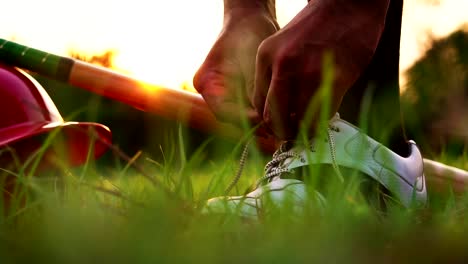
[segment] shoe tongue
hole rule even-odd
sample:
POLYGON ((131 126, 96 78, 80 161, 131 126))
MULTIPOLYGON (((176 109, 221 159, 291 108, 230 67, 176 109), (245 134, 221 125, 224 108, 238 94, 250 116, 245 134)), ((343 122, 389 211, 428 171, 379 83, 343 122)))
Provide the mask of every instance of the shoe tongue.
MULTIPOLYGON (((295 146, 295 142, 293 141, 285 141, 280 147, 280 152, 282 153, 287 152, 293 150, 295 146)), ((285 164, 289 164, 294 158, 295 157, 289 157, 285 159, 279 164, 281 165, 285 164)))
POLYGON ((338 112, 337 111, 331 120, 332 121, 339 119, 340 119, 340 116, 338 112))
POLYGON ((280 152, 285 152, 291 150, 294 146, 294 141, 293 141, 289 140, 291 141, 286 141, 281 144, 280 147, 280 152))

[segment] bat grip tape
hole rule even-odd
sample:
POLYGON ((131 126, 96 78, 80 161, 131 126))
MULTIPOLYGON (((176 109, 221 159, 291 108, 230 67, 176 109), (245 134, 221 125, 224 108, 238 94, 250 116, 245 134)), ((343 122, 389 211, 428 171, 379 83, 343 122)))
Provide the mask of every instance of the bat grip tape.
POLYGON ((68 81, 71 70, 74 64, 74 59, 59 56, 39 50, 35 49, 13 42, 1 39, 0 40, 0 62, 21 68, 35 72, 60 81, 68 81))

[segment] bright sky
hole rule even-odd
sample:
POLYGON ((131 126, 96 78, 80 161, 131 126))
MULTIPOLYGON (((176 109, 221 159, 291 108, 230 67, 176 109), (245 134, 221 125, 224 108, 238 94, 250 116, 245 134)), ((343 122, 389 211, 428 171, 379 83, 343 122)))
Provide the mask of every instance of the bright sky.
MULTIPOLYGON (((2 14, 0 18, 0 38, 13 39, 19 43, 60 55, 66 55, 70 49, 87 54, 98 54, 110 49, 118 51, 114 62, 118 70, 154 84, 175 88, 185 85, 192 87, 192 76, 205 57, 221 28, 223 4, 221 0, 134 0, 130 1, 114 0, 11 0, 2 2, 2 14)), ((440 0, 438 5, 428 5, 423 2, 435 1, 406 0, 403 21, 401 49, 401 72, 407 69, 421 54, 425 49, 429 33, 436 37, 443 37, 468 22, 468 0, 440 0)), ((278 17, 280 25, 284 25, 306 4, 307 0, 277 0, 278 17)))

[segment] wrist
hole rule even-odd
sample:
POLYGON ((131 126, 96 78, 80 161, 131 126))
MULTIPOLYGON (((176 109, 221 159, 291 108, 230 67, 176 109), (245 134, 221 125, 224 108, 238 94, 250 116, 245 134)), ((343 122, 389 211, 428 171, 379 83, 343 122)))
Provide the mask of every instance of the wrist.
POLYGON ((276 20, 276 15, 275 0, 224 0, 224 13, 225 15, 229 13, 234 10, 238 10, 241 9, 245 10, 249 12, 258 12, 265 13, 272 18, 276 20))

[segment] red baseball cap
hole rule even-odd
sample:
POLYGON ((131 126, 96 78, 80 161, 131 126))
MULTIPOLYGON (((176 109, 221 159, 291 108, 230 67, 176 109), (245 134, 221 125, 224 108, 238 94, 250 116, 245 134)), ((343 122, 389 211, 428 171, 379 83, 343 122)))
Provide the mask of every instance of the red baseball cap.
MULTIPOLYGON (((0 64, 0 149, 9 146, 17 151, 27 152, 32 150, 24 147, 29 141, 38 139, 42 141, 47 140, 46 144, 55 147, 60 142, 61 155, 70 165, 75 166, 81 165, 90 157, 96 159, 103 155, 107 150, 112 138, 110 129, 102 124, 87 122, 65 122, 50 97, 41 85, 27 73, 17 68, 0 64)), ((33 153, 19 153, 23 156, 33 153)))

